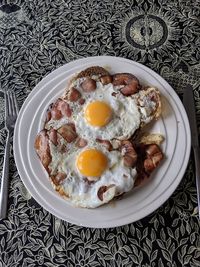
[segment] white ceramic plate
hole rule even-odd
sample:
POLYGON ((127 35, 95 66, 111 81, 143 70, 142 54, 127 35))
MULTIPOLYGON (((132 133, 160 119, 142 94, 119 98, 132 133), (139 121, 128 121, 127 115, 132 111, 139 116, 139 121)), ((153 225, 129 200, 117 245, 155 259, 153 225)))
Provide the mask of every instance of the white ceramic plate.
POLYGON ((152 212, 165 202, 175 190, 182 178, 186 169, 189 158, 191 145, 191 138, 189 125, 185 110, 178 96, 167 82, 157 74, 148 68, 140 64, 127 59, 105 56, 101 56, 82 59, 71 62, 57 69, 43 79, 34 89, 29 95, 20 111, 16 125, 14 135, 14 151, 16 164, 22 180, 27 188, 38 203, 51 213, 64 220, 82 226, 100 228, 120 226, 126 224, 136 221, 146 216, 152 212), (156 86, 160 91, 162 95, 163 110, 161 118, 149 128, 150 131, 163 134, 165 138, 163 145, 165 159, 146 184, 135 189, 121 199, 96 209, 85 209, 73 207, 72 205, 63 199, 54 191, 42 166, 34 150, 34 141, 37 134, 42 127, 46 110, 49 105, 59 96, 63 94, 64 90, 71 75, 90 66, 98 65, 108 68, 111 73, 124 72, 128 72, 132 73, 138 77, 142 84, 146 84, 156 86))

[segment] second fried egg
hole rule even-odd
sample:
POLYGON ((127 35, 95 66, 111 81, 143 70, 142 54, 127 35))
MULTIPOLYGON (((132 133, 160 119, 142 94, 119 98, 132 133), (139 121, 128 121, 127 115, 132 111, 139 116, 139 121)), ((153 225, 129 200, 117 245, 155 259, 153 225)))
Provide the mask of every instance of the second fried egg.
POLYGON ((68 146, 68 151, 64 154, 59 152, 56 146, 52 143, 50 143, 50 149, 52 157, 52 161, 50 165, 51 173, 52 174, 60 172, 66 174, 66 178, 61 185, 63 192, 69 197, 70 201, 76 205, 81 207, 94 208, 110 201, 113 197, 122 193, 130 191, 133 188, 137 173, 135 168, 129 168, 124 165, 122 156, 119 151, 109 151, 102 145, 92 141, 89 141, 87 146, 81 149, 76 147, 75 145, 68 146), (106 187, 110 188, 107 191, 103 193, 102 200, 99 196, 99 192, 106 187))

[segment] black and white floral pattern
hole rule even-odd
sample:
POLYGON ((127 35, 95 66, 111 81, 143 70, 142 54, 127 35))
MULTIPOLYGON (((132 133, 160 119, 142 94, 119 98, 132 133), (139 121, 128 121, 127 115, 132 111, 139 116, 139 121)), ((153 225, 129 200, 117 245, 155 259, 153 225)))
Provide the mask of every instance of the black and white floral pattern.
MULTIPOLYGON (((100 55, 109 55, 125 57, 142 63, 156 71, 170 83, 182 98, 182 88, 188 82, 192 84, 194 88, 198 120, 200 124, 200 97, 198 89, 200 85, 200 45, 199 0, 182 0, 176 1, 168 0, 76 0, 0 0, 0 156, 0 165, 2 170, 6 131, 4 127, 4 107, 3 92, 7 90, 15 90, 20 106, 37 83, 46 75, 58 67, 77 58, 100 55)), ((194 162, 192 154, 187 170, 181 183, 175 192, 165 204, 153 213, 140 221, 121 227, 110 229, 89 229, 70 224, 53 216, 37 204, 26 189, 20 179, 14 163, 13 154, 11 149, 9 209, 8 218, 0 222, 0 267, 32 267, 45 266, 49 267, 114 266, 168 267, 190 266, 195 267, 200 266, 200 235, 194 172, 194 162)))

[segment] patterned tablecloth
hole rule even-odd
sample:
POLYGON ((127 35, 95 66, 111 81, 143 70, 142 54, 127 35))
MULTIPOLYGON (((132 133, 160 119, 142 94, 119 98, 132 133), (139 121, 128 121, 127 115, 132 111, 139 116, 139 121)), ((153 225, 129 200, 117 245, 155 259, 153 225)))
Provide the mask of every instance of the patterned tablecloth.
MULTIPOLYGON (((73 60, 89 56, 106 55, 119 56, 137 61, 153 69, 169 82, 182 99, 183 86, 188 82, 192 84, 194 89, 198 120, 200 120, 200 98, 199 94, 200 58, 200 29, 199 18, 200 4, 199 0, 181 0, 177 1, 165 0, 80 0, 76 1, 70 0, 0 0, 0 156, 0 165, 2 170, 6 131, 4 125, 4 91, 11 90, 15 91, 20 106, 37 83, 46 75, 60 66, 73 60)), ((144 219, 128 225, 111 229, 89 229, 70 224, 55 217, 41 207, 31 196, 24 186, 18 174, 13 157, 13 150, 11 150, 9 207, 8 218, 0 221, 0 266, 12 267, 21 267, 46 266, 50 267, 81 266, 172 266, 200 266, 200 223, 197 212, 197 202, 194 173, 195 168, 192 154, 186 172, 182 181, 172 196, 160 208, 144 219)))

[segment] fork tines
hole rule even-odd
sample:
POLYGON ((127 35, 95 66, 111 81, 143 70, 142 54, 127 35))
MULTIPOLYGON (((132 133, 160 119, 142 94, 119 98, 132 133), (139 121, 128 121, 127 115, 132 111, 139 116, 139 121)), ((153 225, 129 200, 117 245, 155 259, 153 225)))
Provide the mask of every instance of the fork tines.
POLYGON ((11 91, 7 91, 9 92, 5 92, 5 113, 6 117, 9 116, 13 116, 17 115, 19 111, 16 97, 15 93, 11 91))

